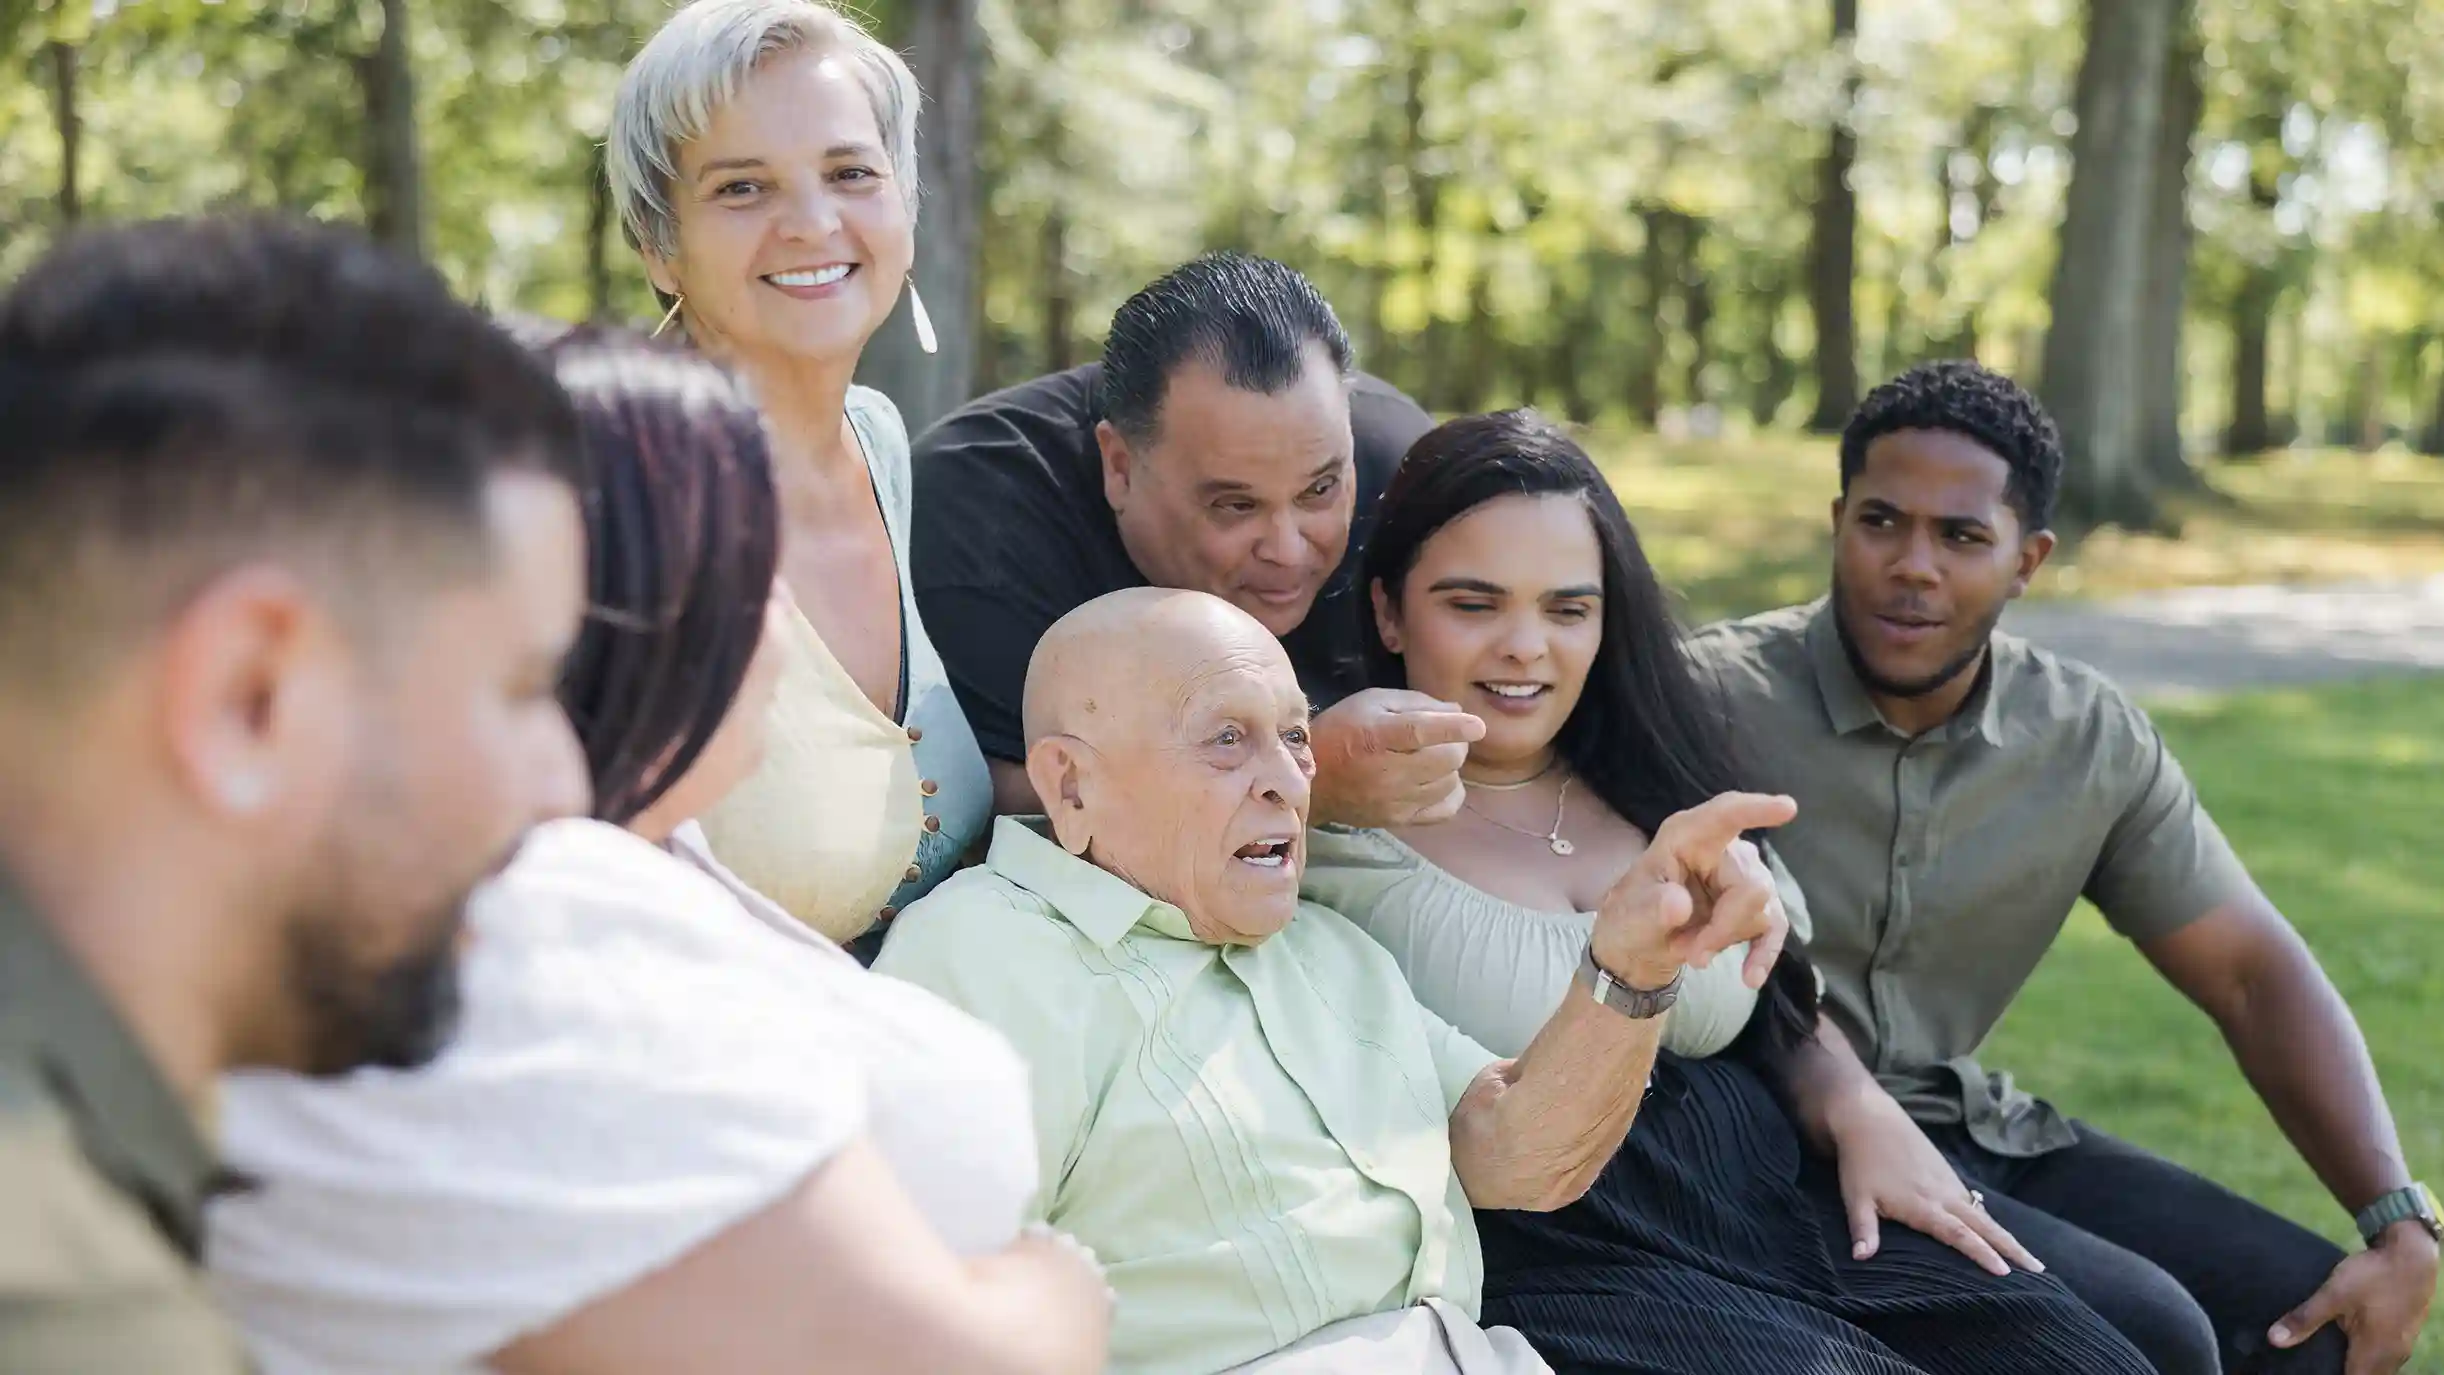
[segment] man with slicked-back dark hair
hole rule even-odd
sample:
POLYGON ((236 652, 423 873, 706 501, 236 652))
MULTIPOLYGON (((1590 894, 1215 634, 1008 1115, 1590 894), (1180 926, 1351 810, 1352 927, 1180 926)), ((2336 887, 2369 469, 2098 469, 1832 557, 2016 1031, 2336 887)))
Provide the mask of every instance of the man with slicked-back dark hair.
POLYGON ((1028 660, 1044 631, 1069 611, 1111 591, 1146 585, 1205 591, 1240 606, 1281 639, 1316 708, 1317 819, 1367 826, 1447 819, 1462 800, 1457 768, 1482 722, 1421 694, 1367 688, 1359 650, 1357 569, 1377 501, 1408 447, 1433 422, 1392 386, 1356 370, 1349 339, 1323 296, 1295 269, 1261 258, 1218 252, 1191 261, 1149 284, 1115 312, 1101 361, 987 395, 945 418, 916 441, 912 565, 916 595, 966 713, 993 767, 998 811, 1039 811, 1024 771, 1020 705, 1028 660))
POLYGON ((575 416, 547 370, 417 267, 351 233, 286 223, 192 220, 123 227, 73 239, 36 263, 0 302, 0 1370, 221 1373, 245 1363, 192 1276, 218 1171, 203 1123, 219 1075, 256 1066, 320 1075, 425 1063, 452 1032, 463 903, 536 822, 586 805, 584 766, 553 690, 584 605, 575 416))

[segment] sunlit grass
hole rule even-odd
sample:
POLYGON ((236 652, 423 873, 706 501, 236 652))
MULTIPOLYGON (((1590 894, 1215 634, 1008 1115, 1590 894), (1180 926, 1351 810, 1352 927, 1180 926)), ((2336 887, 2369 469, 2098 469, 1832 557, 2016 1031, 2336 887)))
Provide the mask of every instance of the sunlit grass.
MULTIPOLYGON (((2307 938, 2363 1026, 2414 1170, 2429 1180, 2444 1179, 2444 930, 2444 845, 2437 844, 2436 823, 2444 814, 2444 679, 2412 677, 2309 691, 2257 693, 2157 709, 2156 718, 2213 813, 2267 892, 2307 938)), ((2350 1224, 2272 1124, 2208 1020, 2161 980, 2139 955, 2084 906, 1982 1055, 2075 1115, 2184 1163, 2348 1245, 2356 1245, 2350 1224)), ((2444 1332, 2431 1331, 2408 1372, 2444 1375, 2444 1332)))
MULTIPOLYGON (((2103 530, 2059 554, 2031 592, 2036 597, 2101 596, 2184 586, 2395 578, 2444 573, 2444 461, 2396 451, 2373 455, 2319 451, 2207 467, 2217 497, 2174 502, 2180 538, 2103 530)), ((1620 493, 1665 580, 1683 595, 1690 620, 1701 621, 1811 598, 1821 592, 1826 577, 1828 508, 1839 486, 1835 448, 1829 439, 1777 434, 1718 441, 1670 441, 1598 431, 1588 441, 1620 493)))

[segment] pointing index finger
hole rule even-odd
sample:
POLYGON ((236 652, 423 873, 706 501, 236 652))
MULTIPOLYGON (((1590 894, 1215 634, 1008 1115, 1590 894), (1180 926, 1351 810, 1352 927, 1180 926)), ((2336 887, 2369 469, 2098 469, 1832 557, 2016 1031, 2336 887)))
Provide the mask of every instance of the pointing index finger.
POLYGON ((1667 819, 1658 830, 1657 840, 1669 843, 1675 858, 1686 860, 1701 859, 1709 866, 1746 832, 1781 826, 1796 817, 1796 802, 1788 796, 1727 791, 1667 819))

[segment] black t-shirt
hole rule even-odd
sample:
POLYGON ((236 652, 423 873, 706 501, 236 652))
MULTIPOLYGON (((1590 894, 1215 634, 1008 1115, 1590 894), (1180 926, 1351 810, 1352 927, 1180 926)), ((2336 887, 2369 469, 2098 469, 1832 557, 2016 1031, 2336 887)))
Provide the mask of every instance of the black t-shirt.
MULTIPOLYGON (((1096 442, 1098 362, 978 398, 935 424, 913 444, 912 576, 920 613, 982 749, 989 757, 1023 760, 1022 696, 1028 662, 1039 639, 1062 615, 1101 595, 1147 584, 1126 551, 1104 494, 1100 452, 1096 442)), ((1411 444, 1434 423, 1420 407, 1387 383, 1359 373, 1350 394, 1356 490, 1349 550, 1302 623, 1283 640, 1304 688, 1321 708, 1365 686, 1360 640, 1358 572, 1383 490, 1411 444)))

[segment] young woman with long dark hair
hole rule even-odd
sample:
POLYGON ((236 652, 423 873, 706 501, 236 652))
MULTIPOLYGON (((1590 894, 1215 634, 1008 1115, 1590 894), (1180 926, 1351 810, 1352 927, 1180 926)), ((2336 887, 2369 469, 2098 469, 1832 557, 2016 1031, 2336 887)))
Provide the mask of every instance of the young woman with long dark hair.
MULTIPOLYGON (((1742 783, 1728 726, 1686 661, 1666 597, 1612 488, 1576 442, 1528 411, 1455 419, 1420 439, 1387 491, 1366 559, 1373 608, 1364 633, 1373 685, 1421 690, 1481 716, 1488 727, 1462 771, 1468 800, 1453 822, 1393 831, 1320 831, 1311 839, 1306 895, 1351 917, 1391 950, 1425 1005, 1496 1053, 1515 1054, 1576 973, 1599 898, 1632 864, 1664 817, 1742 783)), ((1857 1209, 1890 1203, 1862 1157, 1909 1159, 1906 1116, 1785 1101, 1791 1068, 1818 1055, 1815 975, 1797 938, 1759 991, 1739 980, 1740 950, 1684 975, 1647 1106, 1600 1181, 1581 1202, 1554 1214, 1480 1212, 1488 1321, 1518 1328, 1558 1370, 1999 1375, 2146 1372, 2146 1361, 2094 1313, 2029 1259, 1962 1188, 1942 1240, 1898 1225, 1861 1247, 1850 1229, 1857 1209)), ((1853 1060, 1842 1090, 1865 1104, 1881 1092, 1853 1060)), ((1784 877, 1794 937, 1805 937, 1805 902, 1784 877)))

